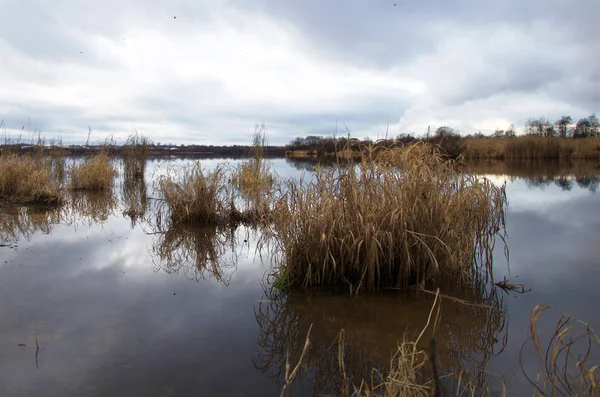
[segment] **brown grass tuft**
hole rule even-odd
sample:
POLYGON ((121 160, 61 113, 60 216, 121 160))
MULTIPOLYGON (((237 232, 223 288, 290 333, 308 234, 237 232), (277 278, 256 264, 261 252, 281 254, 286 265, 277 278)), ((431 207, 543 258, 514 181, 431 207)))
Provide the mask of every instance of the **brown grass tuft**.
POLYGON ((2 155, 0 158, 0 200, 12 203, 40 203, 47 204, 58 203, 60 200, 60 181, 56 174, 61 169, 58 167, 54 168, 53 161, 49 158, 12 155, 2 155))
POLYGON ((106 152, 102 152, 78 164, 73 165, 70 169, 70 182, 69 187, 73 190, 110 190, 114 182, 117 172, 109 156, 106 152))
POLYGON ((146 166, 146 162, 149 155, 149 139, 136 133, 129 137, 121 149, 121 153, 123 160, 125 178, 144 178, 146 166))
POLYGON ((234 210, 232 194, 225 165, 221 164, 209 171, 204 171, 199 161, 190 167, 176 167, 168 170, 167 175, 161 176, 157 179, 156 187, 170 210, 170 215, 173 223, 196 223, 201 224, 221 222, 225 219, 229 219, 234 210))
POLYGON ((355 166, 337 166, 331 169, 318 168, 311 181, 288 181, 286 193, 275 202, 272 233, 267 238, 272 238, 285 255, 277 270, 279 285, 328 286, 347 286, 354 292, 364 289, 373 290, 383 287, 401 287, 414 284, 425 286, 473 281, 491 275, 491 255, 496 235, 504 229, 504 214, 506 199, 504 188, 494 186, 491 182, 458 172, 457 163, 449 161, 426 145, 418 144, 402 150, 385 150, 363 156, 362 161, 355 166))

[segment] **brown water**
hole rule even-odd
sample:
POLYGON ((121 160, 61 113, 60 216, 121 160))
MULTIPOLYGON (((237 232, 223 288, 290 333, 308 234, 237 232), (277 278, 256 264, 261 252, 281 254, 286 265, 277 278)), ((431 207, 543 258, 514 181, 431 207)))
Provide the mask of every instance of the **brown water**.
MULTIPOLYGON (((388 367, 390 357, 405 333, 413 338, 426 324, 433 297, 416 291, 391 291, 354 298, 323 292, 279 293, 268 286, 269 263, 255 253, 260 232, 242 227, 235 230, 211 227, 158 230, 156 223, 143 221, 154 208, 149 186, 121 181, 114 194, 73 196, 64 210, 2 209, 0 215, 0 283, 0 396, 221 396, 280 395, 287 355, 293 364, 299 357, 311 323, 311 347, 303 362, 303 371, 292 387, 292 395, 339 395, 339 335, 343 328, 345 372, 355 383, 388 367)), ((504 380, 511 395, 531 395, 531 387, 522 374, 518 353, 528 336, 529 313, 536 304, 549 303, 600 328, 599 302, 600 256, 600 196, 597 192, 600 170, 594 165, 568 167, 494 164, 480 164, 472 169, 498 183, 506 182, 510 208, 507 219, 510 268, 500 246, 496 252, 496 279, 508 278, 533 290, 525 294, 499 292, 478 296, 463 296, 461 291, 446 291, 482 305, 472 306, 444 301, 437 333, 440 361, 446 371, 467 369, 476 383, 486 384, 497 393, 504 380)), ((300 176, 311 164, 273 160, 276 171, 282 176, 300 176)), ((526 370, 536 370, 533 352, 526 347, 522 362, 526 370)), ((149 181, 159 163, 150 161, 147 172, 149 181)), ((553 327, 557 317, 542 323, 553 327)))

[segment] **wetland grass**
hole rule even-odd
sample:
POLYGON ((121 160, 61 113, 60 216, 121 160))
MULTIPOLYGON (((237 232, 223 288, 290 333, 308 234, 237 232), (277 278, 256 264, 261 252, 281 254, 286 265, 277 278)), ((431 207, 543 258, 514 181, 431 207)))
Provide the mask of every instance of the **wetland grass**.
POLYGON ((61 199, 60 188, 60 176, 64 170, 64 163, 54 161, 50 158, 36 155, 26 155, 4 154, 0 156, 0 200, 10 204, 55 204, 59 203, 61 199))
POLYGON ((264 131, 264 125, 256 125, 253 137, 252 147, 250 152, 251 158, 243 160, 233 171, 232 180, 233 185, 236 187, 237 193, 244 202, 244 210, 257 220, 263 220, 269 214, 273 188, 276 183, 277 178, 270 162, 263 158, 264 152, 264 148, 267 143, 266 135, 264 131))
POLYGON ((123 214, 130 218, 132 227, 134 227, 137 222, 145 217, 148 209, 148 204, 147 187, 145 177, 147 160, 149 155, 149 145, 150 141, 145 137, 137 134, 133 134, 127 140, 125 144, 121 149, 121 155, 123 159, 123 174, 122 199, 125 207, 123 214))
POLYGON ((113 187, 114 180, 117 175, 117 171, 106 151, 102 151, 92 157, 70 167, 69 172, 70 179, 69 186, 70 190, 88 190, 92 191, 105 190, 109 190, 113 187))
POLYGON ((135 179, 144 178, 145 174, 146 164, 149 154, 149 146, 150 142, 149 139, 136 133, 128 137, 125 143, 122 147, 120 153, 123 159, 124 173, 125 178, 135 179))
POLYGON ((505 190, 484 179, 458 172, 459 166, 424 144, 417 144, 400 150, 390 149, 367 153, 356 166, 336 166, 330 169, 318 168, 310 181, 288 181, 284 193, 274 204, 272 228, 265 240, 273 241, 283 255, 275 272, 278 286, 299 285, 307 287, 345 287, 356 293, 361 290, 375 290, 387 287, 404 287, 416 284, 425 287, 453 284, 474 283, 491 275, 491 255, 497 234, 503 232, 506 201, 505 190))
POLYGON ((236 196, 232 183, 232 174, 228 169, 227 163, 218 164, 213 170, 203 170, 199 161, 190 166, 181 166, 169 168, 166 175, 159 176, 155 183, 155 187, 168 211, 172 225, 177 224, 201 224, 251 223, 256 220, 256 215, 249 211, 240 211, 236 206, 236 196))

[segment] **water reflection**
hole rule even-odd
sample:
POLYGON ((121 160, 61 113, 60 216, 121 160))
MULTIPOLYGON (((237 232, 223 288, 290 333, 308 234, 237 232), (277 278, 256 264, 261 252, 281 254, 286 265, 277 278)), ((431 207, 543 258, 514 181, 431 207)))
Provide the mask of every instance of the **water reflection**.
MULTIPOLYGON (((6 357, 0 378, 0 394, 10 396, 33 395, 108 395, 151 394, 236 395, 253 392, 257 395, 280 395, 288 351, 292 365, 299 359, 310 324, 312 345, 293 391, 293 395, 337 395, 345 391, 339 360, 338 335, 344 329, 343 357, 348 381, 357 385, 363 378, 380 380, 405 332, 410 340, 424 327, 434 297, 414 292, 402 293, 396 291, 354 298, 322 291, 285 293, 261 289, 259 283, 269 266, 245 257, 257 241, 248 229, 221 227, 176 227, 162 223, 144 178, 128 178, 125 172, 119 192, 91 193, 68 195, 62 206, 53 208, 25 207, 0 207, 0 244, 19 242, 17 249, 0 248, 0 318, 0 356, 6 357), (35 342, 33 337, 38 321, 41 351, 39 370, 35 365, 35 342), (185 277, 167 277, 178 272, 192 280, 211 279, 199 284, 187 282, 185 277), (91 226, 102 223, 102 231, 91 226)), ((510 395, 531 394, 531 385, 523 379, 519 366, 519 350, 527 335, 530 310, 538 303, 550 303, 599 327, 594 307, 580 302, 600 300, 594 281, 600 277, 597 264, 600 218, 596 216, 600 197, 588 192, 597 189, 599 172, 597 164, 544 164, 527 166, 505 163, 479 165, 478 173, 505 177, 510 180, 508 192, 511 209, 507 223, 511 253, 511 275, 503 265, 496 267, 496 278, 505 276, 534 290, 530 293, 506 299, 480 290, 466 296, 464 291, 443 291, 477 305, 444 301, 436 335, 443 372, 469 371, 473 383, 492 386, 500 383, 493 373, 506 376, 510 395), (506 305, 510 310, 510 339, 502 351, 509 334, 506 305)), ((298 177, 289 160, 276 160, 273 167, 281 175, 298 177)), ((535 375, 535 356, 530 349, 525 351, 524 366, 535 375)), ((311 170, 315 161, 296 162, 296 169, 311 170)), ((426 334, 419 347, 425 349, 431 333, 426 334)))
POLYGON ((600 183, 600 163, 592 162, 575 162, 577 163, 547 161, 543 162, 517 161, 480 161, 478 162, 469 162, 468 167, 471 172, 478 174, 505 175, 506 179, 511 181, 523 179, 529 187, 536 188, 544 188, 551 185, 557 185, 561 190, 569 191, 576 185, 581 188, 596 192, 600 183))
POLYGON ((228 226, 206 225, 201 226, 175 225, 163 232, 156 232, 158 236, 152 246, 153 262, 153 268, 157 271, 161 270, 169 274, 183 273, 187 278, 198 280, 208 277, 214 278, 221 283, 228 284, 236 268, 237 260, 237 248, 239 236, 236 232, 236 228, 228 226))
POLYGON ((105 191, 80 191, 70 192, 59 206, 51 207, 25 206, 10 206, 0 208, 0 244, 17 243, 22 238, 29 240, 37 231, 48 235, 57 224, 73 225, 77 228, 81 225, 103 224, 113 215, 118 203, 116 197, 110 189, 105 191))
POLYGON ((22 237, 29 241, 36 232, 40 232, 44 234, 49 234, 52 230, 54 226, 60 223, 64 216, 62 208, 58 207, 6 207, 0 209, 0 244, 17 243, 22 237))
POLYGON ((147 216, 149 199, 148 197, 146 180, 144 178, 146 166, 146 162, 143 162, 143 167, 136 162, 124 161, 124 175, 121 192, 121 198, 123 206, 123 215, 129 217, 131 224, 131 228, 134 228, 137 223, 141 221, 147 216))
MULTIPOLYGON (((433 301, 433 296, 417 292, 393 292, 361 296, 354 298, 322 292, 311 292, 297 291, 285 294, 274 290, 267 290, 264 297, 255 307, 255 317, 260 329, 257 352, 254 361, 255 367, 283 384, 287 358, 292 364, 299 360, 306 336, 311 325, 311 347, 302 362, 306 374, 301 382, 316 395, 338 395, 365 379, 377 384, 386 374, 392 356, 404 337, 414 340, 426 325, 433 301), (344 344, 340 347, 338 335, 344 329, 344 344), (343 359, 347 384, 339 362, 342 355, 343 359)), ((477 388, 487 386, 489 375, 484 371, 488 361, 500 352, 506 339, 506 313, 503 298, 493 293, 478 296, 461 296, 471 304, 458 303, 450 300, 444 300, 435 335, 437 341, 439 358, 445 373, 463 373, 463 380, 469 378, 477 388)), ((425 350, 432 335, 431 324, 417 348, 425 350)), ((447 387, 450 391, 457 385, 449 380, 447 387)))
POLYGON ((107 190, 86 192, 84 191, 77 191, 70 194, 67 209, 72 221, 90 224, 106 222, 110 216, 114 214, 118 204, 119 203, 111 188, 107 190))

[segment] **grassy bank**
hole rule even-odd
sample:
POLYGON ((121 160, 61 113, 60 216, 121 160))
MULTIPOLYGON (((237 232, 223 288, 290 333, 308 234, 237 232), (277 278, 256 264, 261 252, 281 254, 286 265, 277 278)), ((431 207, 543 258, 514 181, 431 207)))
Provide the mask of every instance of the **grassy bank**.
POLYGON ((311 181, 289 181, 284 189, 286 193, 274 202, 273 225, 270 236, 284 255, 276 273, 280 285, 302 285, 308 287, 329 286, 344 286, 356 292, 363 289, 373 290, 383 287, 401 287, 413 284, 434 285, 450 282, 472 281, 491 272, 491 252, 496 234, 504 228, 505 191, 488 182, 457 172, 457 166, 426 145, 418 144, 403 150, 384 150, 364 156, 356 166, 337 166, 332 169, 318 169, 311 181))

